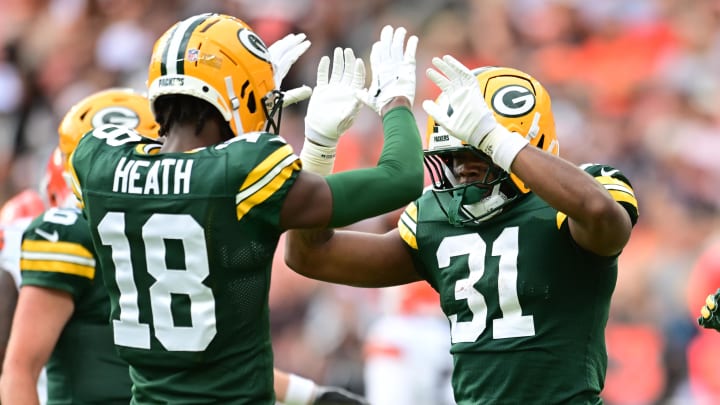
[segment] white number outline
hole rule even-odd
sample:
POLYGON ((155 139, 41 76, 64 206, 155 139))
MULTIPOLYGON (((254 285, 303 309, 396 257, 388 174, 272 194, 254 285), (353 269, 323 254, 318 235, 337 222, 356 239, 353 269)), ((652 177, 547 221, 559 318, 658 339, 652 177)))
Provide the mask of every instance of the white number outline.
POLYGON ((104 139, 109 146, 119 146, 133 142, 139 142, 143 139, 141 136, 127 128, 111 124, 107 124, 96 128, 91 132, 93 136, 100 139, 104 139))
POLYGON ((47 210, 43 215, 43 221, 67 226, 73 225, 77 221, 78 217, 78 212, 68 209, 62 209, 55 207, 47 210))

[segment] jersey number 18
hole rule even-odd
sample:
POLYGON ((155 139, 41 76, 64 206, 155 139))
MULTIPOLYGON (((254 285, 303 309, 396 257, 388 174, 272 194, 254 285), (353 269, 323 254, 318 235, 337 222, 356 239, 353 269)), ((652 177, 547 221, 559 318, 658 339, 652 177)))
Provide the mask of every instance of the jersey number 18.
POLYGON ((119 320, 113 320, 114 340, 117 345, 135 348, 150 349, 150 330, 167 351, 202 351, 208 346, 216 334, 215 302, 212 290, 202 283, 209 273, 204 230, 189 214, 153 214, 142 226, 141 233, 144 244, 146 268, 154 280, 147 291, 139 292, 135 279, 131 257, 131 246, 125 234, 125 218, 122 212, 108 212, 99 223, 98 230, 103 245, 111 246, 115 281, 120 294, 118 305, 120 309, 119 320), (182 295, 189 297, 191 326, 177 326, 173 320, 172 305, 172 295, 182 295), (185 269, 169 269, 166 260, 166 246, 164 240, 178 240, 182 243, 185 254, 185 269), (139 293, 149 295, 151 323, 140 323, 141 314, 149 309, 139 306, 139 293))

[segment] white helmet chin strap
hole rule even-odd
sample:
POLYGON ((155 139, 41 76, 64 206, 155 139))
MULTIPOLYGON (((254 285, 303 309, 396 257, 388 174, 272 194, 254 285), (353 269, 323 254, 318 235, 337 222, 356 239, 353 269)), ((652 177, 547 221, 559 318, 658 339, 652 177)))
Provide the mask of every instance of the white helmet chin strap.
POLYGON ((496 184, 493 188, 491 194, 480 201, 476 203, 463 205, 463 208, 469 213, 475 217, 480 218, 479 221, 483 221, 492 218, 502 211, 497 209, 507 201, 507 197, 500 191, 501 184, 496 184), (487 216, 487 213, 494 210, 496 211, 487 216))

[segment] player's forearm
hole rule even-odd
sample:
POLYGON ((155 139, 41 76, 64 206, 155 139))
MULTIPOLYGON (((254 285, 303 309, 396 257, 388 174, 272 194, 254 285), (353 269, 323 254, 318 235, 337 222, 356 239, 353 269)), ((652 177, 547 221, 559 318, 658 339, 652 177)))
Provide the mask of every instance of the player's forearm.
POLYGON ((583 229, 572 234, 580 245, 599 254, 610 255, 620 251, 629 238, 631 227, 630 219, 625 210, 617 203, 603 186, 591 176, 571 163, 548 154, 536 148, 525 147, 512 164, 512 171, 536 194, 552 206, 572 219, 574 227, 583 229))
POLYGON ((385 139, 382 152, 377 166, 373 168, 355 170, 334 174, 327 177, 333 196, 333 213, 331 227, 339 227, 348 225, 363 219, 379 215, 401 207, 418 197, 422 192, 424 176, 422 145, 414 116, 408 108, 402 105, 404 98, 397 98, 388 105, 396 105, 383 116, 383 124, 385 139))
POLYGON ((399 96, 395 97, 382 108, 381 114, 383 118, 388 112, 397 107, 405 107, 410 110, 412 107, 411 102, 405 97, 399 96))
POLYGON ((285 241, 286 245, 284 258, 287 265, 296 272, 306 277, 318 280, 327 281, 335 277, 331 274, 326 274, 334 269, 339 270, 337 266, 330 266, 326 269, 325 265, 331 261, 327 256, 328 250, 325 245, 335 232, 333 229, 293 229, 286 232, 285 241))
POLYGON ((13 365, 8 365, 0 378, 0 403, 5 404, 23 404, 34 405, 39 404, 39 400, 37 390, 37 382, 39 374, 33 378, 33 374, 29 370, 21 371, 14 369, 13 365))
POLYGON ((591 212, 590 207, 594 205, 609 205, 615 203, 605 189, 589 175, 574 165, 568 162, 550 155, 536 148, 526 147, 518 155, 512 165, 512 172, 518 176, 531 190, 555 208, 578 220, 584 220, 591 212))

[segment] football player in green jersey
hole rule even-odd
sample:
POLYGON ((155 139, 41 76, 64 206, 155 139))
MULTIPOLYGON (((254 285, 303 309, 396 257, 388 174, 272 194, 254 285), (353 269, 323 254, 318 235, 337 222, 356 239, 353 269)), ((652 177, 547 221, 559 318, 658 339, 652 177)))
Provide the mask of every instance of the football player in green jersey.
POLYGON ((720 288, 713 294, 709 294, 706 299, 705 303, 701 309, 700 313, 700 317, 698 317, 698 322, 700 326, 709 329, 714 329, 720 331, 720 315, 718 315, 718 306, 720 303, 720 288))
POLYGON ((402 213, 397 228, 383 235, 333 230, 295 230, 288 233, 285 259, 291 268, 311 278, 363 287, 380 287, 425 280, 439 292, 442 308, 450 324, 451 352, 454 358, 452 384, 458 405, 498 404, 600 404, 607 364, 604 335, 612 293, 617 279, 617 258, 627 243, 638 214, 638 205, 629 181, 617 168, 594 164, 576 166, 559 157, 549 94, 537 80, 517 69, 493 67, 470 70, 452 57, 434 58, 427 76, 443 90, 436 103, 427 99, 422 105, 430 117, 425 162, 431 174, 432 185, 402 213))
POLYGON ((49 160, 44 181, 45 198, 51 208, 33 220, 23 234, 20 256, 21 284, 2 381, 2 403, 34 404, 39 401, 35 387, 43 365, 47 367, 47 404, 80 403, 127 404, 130 398, 131 387, 128 365, 117 356, 112 339, 112 331, 108 324, 109 298, 101 274, 96 268, 96 260, 87 222, 75 206, 76 202, 64 177, 68 153, 73 150, 81 135, 96 126, 111 122, 120 123, 136 129, 145 136, 156 138, 159 128, 148 106, 147 98, 128 89, 115 88, 96 93, 80 101, 65 116, 59 127, 59 144, 49 160), (42 333, 38 333, 38 325, 43 325, 42 333))
MULTIPOLYGON (((156 138, 159 127, 153 117, 146 97, 127 89, 115 88, 95 93, 80 101, 66 114, 59 128, 59 144, 49 160, 44 181, 44 197, 51 208, 33 221, 24 234, 20 263, 23 288, 14 330, 14 343, 11 348, 2 396, 7 403, 34 403, 38 401, 34 387, 41 367, 47 363, 49 371, 48 403, 128 403, 132 397, 128 365, 117 356, 113 343, 111 326, 108 322, 109 300, 100 274, 93 266, 94 258, 87 222, 73 206, 75 201, 64 178, 66 157, 74 150, 82 134, 95 126, 112 122, 128 126, 151 138, 156 138), (42 334, 37 333, 37 324, 46 325, 42 334)), ((301 377, 276 370, 276 388, 279 399, 288 404, 301 405, 335 405, 340 399, 345 404, 365 405, 364 399, 339 387, 322 386, 301 377)), ((3 291, 0 321, 9 323, 3 329, 9 332, 18 293, 11 273, 3 271, 0 276, 8 276, 8 289, 3 291)))
MULTIPOLYGON (((380 86, 365 102, 381 110, 386 141, 377 167, 322 177, 301 169, 300 159, 277 132, 283 95, 276 86, 269 54, 261 39, 243 21, 226 15, 200 14, 178 22, 156 41, 149 67, 148 94, 164 143, 150 143, 128 128, 108 125, 85 134, 69 160, 74 189, 89 223, 98 261, 109 291, 114 342, 121 357, 129 363, 133 389, 132 403, 169 403, 274 404, 268 298, 271 262, 279 237, 286 229, 342 226, 401 207, 421 194, 423 179, 421 142, 411 108, 415 90, 415 36, 404 44, 405 30, 400 28, 380 37, 387 55, 371 64, 381 77, 380 86)), ((323 111, 306 120, 306 135, 311 139, 303 151, 315 167, 332 165, 337 135, 349 127, 362 102, 356 95, 365 83, 364 65, 350 49, 336 51, 331 75, 329 57, 320 59, 317 83, 307 109, 323 111)))

